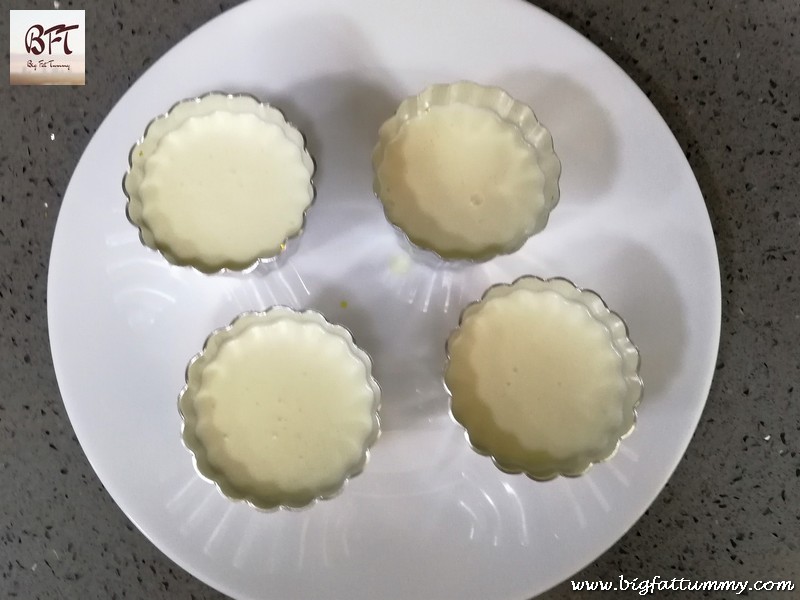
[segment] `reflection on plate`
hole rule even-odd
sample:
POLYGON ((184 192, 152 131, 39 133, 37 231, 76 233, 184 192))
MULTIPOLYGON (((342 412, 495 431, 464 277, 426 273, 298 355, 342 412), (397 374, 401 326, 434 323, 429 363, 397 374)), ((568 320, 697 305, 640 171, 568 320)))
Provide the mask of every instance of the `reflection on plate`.
POLYGON ((59 216, 50 264, 48 303, 52 351, 60 388, 77 436, 101 480, 125 513, 162 551, 193 574, 234 598, 519 598, 533 596, 574 573, 614 543, 648 507, 675 468, 696 426, 709 388, 719 336, 720 286, 714 241, 702 197, 678 145, 647 99, 607 57, 571 30, 539 10, 516 0, 464 0, 456 11, 444 0, 428 3, 426 20, 399 5, 363 0, 305 0, 297 3, 249 2, 209 23, 162 58, 130 89, 100 127, 74 173, 59 216), (176 401, 186 364, 209 331, 226 324, 237 314, 276 303, 315 309, 352 330, 357 343, 372 356, 383 392, 381 437, 364 472, 338 497, 302 513, 262 514, 227 501, 197 476, 181 443, 176 401), (445 340, 461 309, 492 283, 511 281, 526 272, 543 277, 561 275, 597 291, 624 316, 641 351, 647 395, 640 408, 638 426, 615 458, 581 478, 540 483, 501 473, 471 449, 450 417, 441 380, 445 340), (150 119, 178 99, 220 88, 251 92, 279 107, 308 137, 309 148, 318 161, 318 199, 298 251, 278 270, 245 277, 207 277, 188 269, 169 267, 159 255, 142 247, 124 216, 125 200, 119 187, 130 143, 150 119), (463 78, 500 86, 535 108, 552 133, 563 165, 561 201, 547 228, 515 254, 461 270, 438 269, 409 261, 371 192, 370 154, 379 127, 401 99, 431 83, 463 78), (189 78, 173 77, 186 64, 205 65, 189 78))

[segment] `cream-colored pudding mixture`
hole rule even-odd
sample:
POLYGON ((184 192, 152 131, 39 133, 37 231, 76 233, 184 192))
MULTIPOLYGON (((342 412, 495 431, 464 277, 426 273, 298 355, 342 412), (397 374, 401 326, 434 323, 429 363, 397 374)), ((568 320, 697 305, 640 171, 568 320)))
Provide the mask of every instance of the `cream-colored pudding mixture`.
POLYGON ((225 266, 242 267, 258 259, 279 254, 285 239, 301 230, 304 211, 312 200, 311 175, 302 161, 302 149, 288 139, 279 126, 266 122, 254 115, 219 111, 206 116, 189 118, 175 130, 165 135, 144 165, 144 178, 140 188, 143 220, 152 231, 160 247, 187 263, 197 263, 211 270, 225 266))
POLYGON ((206 449, 208 461, 228 479, 242 494, 257 498, 261 504, 300 504, 339 487, 352 468, 363 460, 365 445, 373 433, 374 398, 364 363, 353 355, 345 340, 326 331, 317 323, 284 319, 251 326, 221 346, 215 359, 205 367, 194 401, 197 416, 196 433, 206 449))
POLYGON ((453 396, 452 413, 466 428, 474 444, 512 464, 537 471, 541 463, 568 461, 572 457, 590 456, 614 443, 624 419, 623 404, 626 390, 622 372, 622 358, 613 347, 610 333, 604 325, 593 318, 583 304, 566 299, 555 292, 518 289, 504 296, 492 298, 466 319, 460 330, 449 342, 450 362, 446 378, 453 396))
POLYGON ((513 249, 527 238, 537 212, 544 207, 543 176, 534 150, 525 140, 517 126, 503 120, 491 110, 465 104, 452 104, 444 106, 434 106, 404 123, 394 138, 388 142, 376 174, 381 183, 381 197, 390 219, 404 230, 414 242, 449 258, 473 258, 513 249))

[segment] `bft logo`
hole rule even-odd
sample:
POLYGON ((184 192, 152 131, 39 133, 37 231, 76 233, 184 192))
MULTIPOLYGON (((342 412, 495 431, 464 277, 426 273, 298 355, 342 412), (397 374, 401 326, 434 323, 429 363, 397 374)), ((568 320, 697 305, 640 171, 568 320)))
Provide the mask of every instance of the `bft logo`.
POLYGON ((85 50, 86 46, 85 23, 85 12, 81 10, 10 10, 10 80, 12 85, 85 85, 85 50))
POLYGON ((53 43, 61 43, 63 47, 63 54, 70 55, 73 53, 68 44, 68 35, 71 30, 79 29, 79 24, 68 25, 61 23, 46 29, 40 24, 36 24, 30 27, 27 32, 25 38, 25 47, 27 52, 39 56, 45 51, 45 44, 43 36, 47 35, 47 51, 48 55, 53 55, 53 43))

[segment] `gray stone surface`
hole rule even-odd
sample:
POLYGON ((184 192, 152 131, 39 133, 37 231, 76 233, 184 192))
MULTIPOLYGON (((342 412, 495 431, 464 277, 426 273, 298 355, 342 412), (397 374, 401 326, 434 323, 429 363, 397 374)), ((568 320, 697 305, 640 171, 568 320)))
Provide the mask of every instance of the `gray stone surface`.
MULTIPOLYGON (((772 580, 793 580, 799 589, 787 594, 751 593, 752 597, 800 598, 800 338, 800 203, 800 5, 794 0, 737 2, 708 0, 542 0, 536 3, 580 31, 610 55, 645 91, 674 132, 699 180, 716 233, 722 272, 723 322, 717 371, 705 412, 690 448, 666 488, 628 534, 574 579, 613 580, 622 572, 629 577, 772 580)), ((47 336, 46 283, 50 245, 63 194, 80 155, 107 112, 139 75, 185 35, 237 1, 60 1, 61 8, 85 8, 91 57, 86 87, 11 87, 5 79, 0 84, 0 469, 0 597, 29 599, 84 598, 222 598, 173 564, 140 534, 111 500, 89 466, 66 417, 53 372, 47 336)), ((0 30, 7 64, 8 11, 0 10, 0 30)), ((569 582, 544 595, 551 600, 571 597, 569 582)), ((23 8, 53 8, 53 2, 28 0, 23 8)))

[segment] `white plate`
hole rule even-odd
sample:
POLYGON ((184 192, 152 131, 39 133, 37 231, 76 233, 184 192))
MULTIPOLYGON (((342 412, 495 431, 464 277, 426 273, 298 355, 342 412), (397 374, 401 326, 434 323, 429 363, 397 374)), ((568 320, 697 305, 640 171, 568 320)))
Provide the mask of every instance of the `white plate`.
POLYGON ((720 283, 714 240, 701 194, 675 139, 648 100, 613 62, 568 27, 535 8, 515 0, 437 0, 412 10, 407 3, 369 0, 306 0, 297 2, 252 1, 221 16, 188 37, 149 69, 109 114, 78 163, 59 216, 50 263, 48 301, 51 344, 58 381, 74 429, 97 474, 123 511, 169 557, 205 582, 236 598, 419 598, 498 599, 530 597, 568 577, 605 551, 640 517, 672 473, 692 436, 709 390, 719 338, 720 283), (276 303, 317 309, 349 327, 373 358, 383 391, 383 432, 366 469, 340 496, 303 512, 263 514, 229 502, 195 474, 189 453, 182 447, 176 400, 187 363, 210 331, 229 322, 238 313, 276 303), (645 394, 637 428, 611 462, 594 467, 586 477, 542 483, 498 472, 489 460, 473 453, 449 416, 440 377, 444 341, 461 308, 490 284, 525 274, 562 275, 597 291, 625 318, 642 353, 645 394), (159 255, 142 247, 126 217, 121 183, 129 149, 150 119, 178 100, 214 89, 251 92, 283 109, 306 134, 318 165, 318 196, 299 250, 284 268, 267 276, 207 277, 187 269, 168 267, 159 255), (465 78, 500 86, 532 106, 554 137, 563 168, 561 201, 545 231, 515 254, 456 274, 404 262, 404 253, 371 192, 370 154, 377 128, 403 98, 431 84, 465 78))

